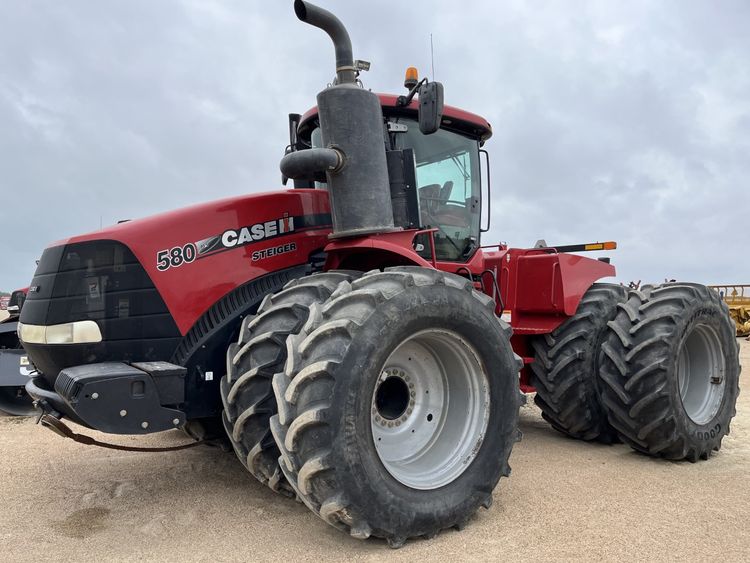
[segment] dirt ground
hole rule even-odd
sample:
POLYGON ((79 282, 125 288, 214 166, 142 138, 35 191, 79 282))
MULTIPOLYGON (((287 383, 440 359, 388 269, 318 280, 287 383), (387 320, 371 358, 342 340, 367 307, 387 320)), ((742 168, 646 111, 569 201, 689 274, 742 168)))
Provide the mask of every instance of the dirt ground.
MULTIPOLYGON (((705 463, 667 462, 640 456, 624 445, 606 446, 583 443, 567 439, 548 428, 533 405, 522 409, 521 422, 524 438, 511 455, 512 477, 500 481, 491 510, 481 510, 463 532, 447 531, 432 540, 411 540, 400 550, 390 550, 382 540, 356 541, 328 526, 295 501, 277 497, 246 474, 234 456, 206 447, 165 454, 122 453, 83 446, 59 437, 28 420, 0 417, 0 543, 3 561, 76 560, 138 561, 321 560, 593 560, 629 559, 640 560, 748 560, 750 552, 750 393, 741 394, 730 437, 725 438, 722 450, 705 463)), ((171 432, 138 440, 155 445, 183 442, 181 433, 171 432)), ((750 389, 750 342, 742 341, 743 385, 750 389)))

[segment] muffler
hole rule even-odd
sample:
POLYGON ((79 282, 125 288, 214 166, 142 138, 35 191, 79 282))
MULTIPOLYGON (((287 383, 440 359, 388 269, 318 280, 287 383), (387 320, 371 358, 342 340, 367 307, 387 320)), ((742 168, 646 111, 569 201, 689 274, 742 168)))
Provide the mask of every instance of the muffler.
POLYGON ((317 100, 323 148, 302 150, 285 155, 280 166, 286 177, 299 178, 325 172, 332 211, 333 233, 330 238, 340 238, 394 231, 394 223, 385 147, 384 122, 380 102, 377 95, 358 86, 349 34, 341 21, 328 11, 302 0, 296 0, 294 5, 295 13, 300 20, 323 30, 328 34, 334 44, 336 59, 336 83, 317 94, 317 100))

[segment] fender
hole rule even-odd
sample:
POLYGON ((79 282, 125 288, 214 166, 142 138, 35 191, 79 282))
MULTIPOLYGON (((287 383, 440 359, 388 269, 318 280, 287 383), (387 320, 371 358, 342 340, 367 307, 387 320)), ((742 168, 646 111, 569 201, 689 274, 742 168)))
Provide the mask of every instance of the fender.
POLYGON ((416 230, 403 230, 386 233, 373 234, 363 237, 331 242, 324 249, 327 254, 325 269, 358 269, 364 271, 392 266, 413 265, 429 268, 436 268, 433 264, 418 255, 413 248, 413 240, 420 231, 416 230))
POLYGON ((522 250, 510 249, 508 262, 503 266, 502 277, 502 286, 511 292, 505 306, 512 311, 512 327, 515 334, 544 334, 552 331, 569 317, 574 315, 580 301, 586 292, 596 280, 615 275, 615 268, 610 264, 593 259, 571 254, 551 252, 534 249, 522 250))

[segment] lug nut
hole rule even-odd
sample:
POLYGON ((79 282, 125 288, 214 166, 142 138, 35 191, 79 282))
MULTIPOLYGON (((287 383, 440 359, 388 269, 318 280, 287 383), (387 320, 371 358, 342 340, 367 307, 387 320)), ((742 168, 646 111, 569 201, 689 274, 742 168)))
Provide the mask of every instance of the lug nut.
POLYGON ((121 410, 119 414, 120 414, 121 417, 125 417, 127 415, 127 411, 123 409, 124 410, 121 410))
POLYGON ((91 395, 91 399, 95 399, 94 400, 98 399, 99 395, 99 394, 95 392, 91 395))
POLYGON ((180 422, 181 421, 177 418, 173 419, 173 424, 176 426, 178 426, 180 422))
POLYGON ((143 429, 147 429, 149 425, 149 423, 145 421, 141 423, 141 426, 143 429))

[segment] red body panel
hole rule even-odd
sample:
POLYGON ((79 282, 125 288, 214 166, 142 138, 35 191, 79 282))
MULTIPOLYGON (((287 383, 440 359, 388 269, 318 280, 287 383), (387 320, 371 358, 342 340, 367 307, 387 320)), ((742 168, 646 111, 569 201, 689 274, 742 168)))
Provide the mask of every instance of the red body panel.
POLYGON ((202 314, 225 294, 248 281, 264 274, 307 262, 311 253, 323 249, 331 227, 321 223, 313 227, 300 227, 291 232, 229 249, 220 249, 187 263, 161 271, 157 267, 157 255, 161 251, 222 235, 225 231, 268 221, 275 221, 286 213, 293 217, 308 216, 324 216, 329 214, 328 194, 320 190, 285 190, 224 199, 115 225, 95 232, 59 241, 55 245, 105 239, 121 242, 131 250, 145 268, 176 322, 181 333, 185 334, 202 314), (252 260, 253 252, 283 245, 294 242, 295 250, 256 261, 252 260))

